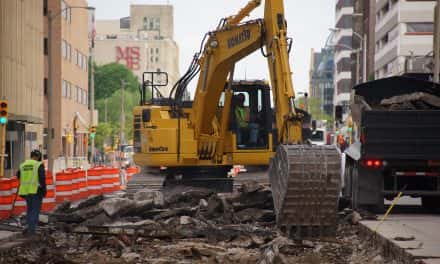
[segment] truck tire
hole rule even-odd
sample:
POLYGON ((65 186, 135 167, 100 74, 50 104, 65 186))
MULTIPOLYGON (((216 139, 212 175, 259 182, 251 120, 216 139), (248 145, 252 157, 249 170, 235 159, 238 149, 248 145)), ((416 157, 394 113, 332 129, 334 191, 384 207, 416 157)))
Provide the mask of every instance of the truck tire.
POLYGON ((352 160, 348 160, 348 158, 345 164, 344 181, 344 186, 342 192, 342 194, 345 198, 350 199, 351 199, 352 195, 352 178, 353 168, 353 164, 352 160))
POLYGON ((435 210, 440 209, 440 197, 427 196, 423 196, 422 199, 422 206, 426 209, 432 211, 430 210, 435 210))
POLYGON ((383 185, 383 178, 380 172, 372 171, 365 169, 360 166, 359 162, 354 162, 352 169, 352 178, 351 176, 352 183, 352 201, 353 209, 362 209, 379 214, 385 212, 383 193, 382 195, 383 185))

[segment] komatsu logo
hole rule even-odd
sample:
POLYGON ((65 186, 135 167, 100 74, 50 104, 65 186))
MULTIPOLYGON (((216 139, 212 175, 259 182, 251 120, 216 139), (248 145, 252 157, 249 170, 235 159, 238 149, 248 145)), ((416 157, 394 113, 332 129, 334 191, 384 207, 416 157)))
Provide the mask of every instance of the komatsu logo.
POLYGON ((251 31, 247 29, 244 30, 239 34, 233 37, 228 40, 228 47, 229 49, 234 47, 242 43, 251 39, 251 31))
POLYGON ((149 152, 168 152, 168 148, 167 147, 163 147, 162 146, 158 147, 151 147, 149 148, 149 152))

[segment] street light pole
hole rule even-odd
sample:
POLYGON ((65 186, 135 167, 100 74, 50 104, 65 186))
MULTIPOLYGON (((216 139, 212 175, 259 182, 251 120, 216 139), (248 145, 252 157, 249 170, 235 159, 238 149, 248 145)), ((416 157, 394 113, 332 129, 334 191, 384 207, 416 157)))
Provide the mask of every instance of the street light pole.
POLYGON ((54 114, 53 77, 53 68, 52 61, 53 53, 52 40, 53 30, 52 28, 53 24, 53 20, 67 10, 72 9, 78 9, 95 10, 95 7, 81 6, 70 6, 72 7, 67 7, 61 10, 57 13, 53 14, 51 10, 48 11, 48 41, 47 39, 48 45, 48 87, 47 91, 48 105, 48 121, 47 119, 48 127, 48 131, 47 135, 48 139, 47 144, 47 148, 48 170, 53 172, 54 154, 54 146, 55 134, 53 112, 54 114))
MULTIPOLYGON (((90 127, 95 126, 95 92, 94 71, 94 33, 93 32, 91 38, 92 38, 90 46, 90 55, 89 53, 90 59, 90 77, 91 75, 90 84, 90 88, 89 92, 90 96, 90 127)), ((96 137, 92 136, 90 142, 91 153, 90 158, 90 164, 94 165, 95 151, 95 138, 96 137)), ((94 14, 93 16, 92 23, 94 23, 94 14)), ((92 25, 93 27, 94 29, 94 25, 92 25)))
POLYGON ((53 172, 54 154, 54 150, 53 150, 55 135, 54 135, 53 112, 53 81, 52 58, 52 22, 54 17, 49 9, 48 14, 48 41, 47 39, 48 45, 48 87, 47 91, 48 109, 48 117, 47 124, 48 122, 47 139, 47 148, 48 170, 53 172))
MULTIPOLYGON (((125 125, 125 97, 124 95, 125 91, 125 87, 127 83, 123 80, 121 80, 121 118, 120 141, 120 146, 122 146, 122 144, 125 144, 125 131, 124 133, 125 125)), ((122 149, 121 150, 122 152, 122 149)))

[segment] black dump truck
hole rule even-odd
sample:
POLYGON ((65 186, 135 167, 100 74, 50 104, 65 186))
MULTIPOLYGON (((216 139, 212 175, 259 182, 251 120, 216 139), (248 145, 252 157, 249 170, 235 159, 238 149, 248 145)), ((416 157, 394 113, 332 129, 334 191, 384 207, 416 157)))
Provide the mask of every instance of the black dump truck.
POLYGON ((384 198, 393 199, 400 191, 405 195, 416 197, 421 197, 423 206, 429 209, 440 208, 440 85, 432 82, 405 76, 399 76, 373 81, 359 85, 354 88, 354 103, 352 107, 352 117, 357 126, 356 142, 345 151, 345 162, 343 195, 351 201, 354 208, 362 208, 378 212, 384 212, 384 198))

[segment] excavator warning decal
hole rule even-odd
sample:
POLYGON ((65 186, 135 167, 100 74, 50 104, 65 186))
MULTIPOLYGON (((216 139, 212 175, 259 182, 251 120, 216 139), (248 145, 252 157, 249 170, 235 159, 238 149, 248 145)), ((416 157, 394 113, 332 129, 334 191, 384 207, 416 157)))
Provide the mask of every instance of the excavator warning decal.
POLYGON ((251 39, 251 32, 249 29, 245 29, 244 31, 239 34, 229 39, 228 40, 228 47, 229 49, 234 47, 242 43, 251 39))

